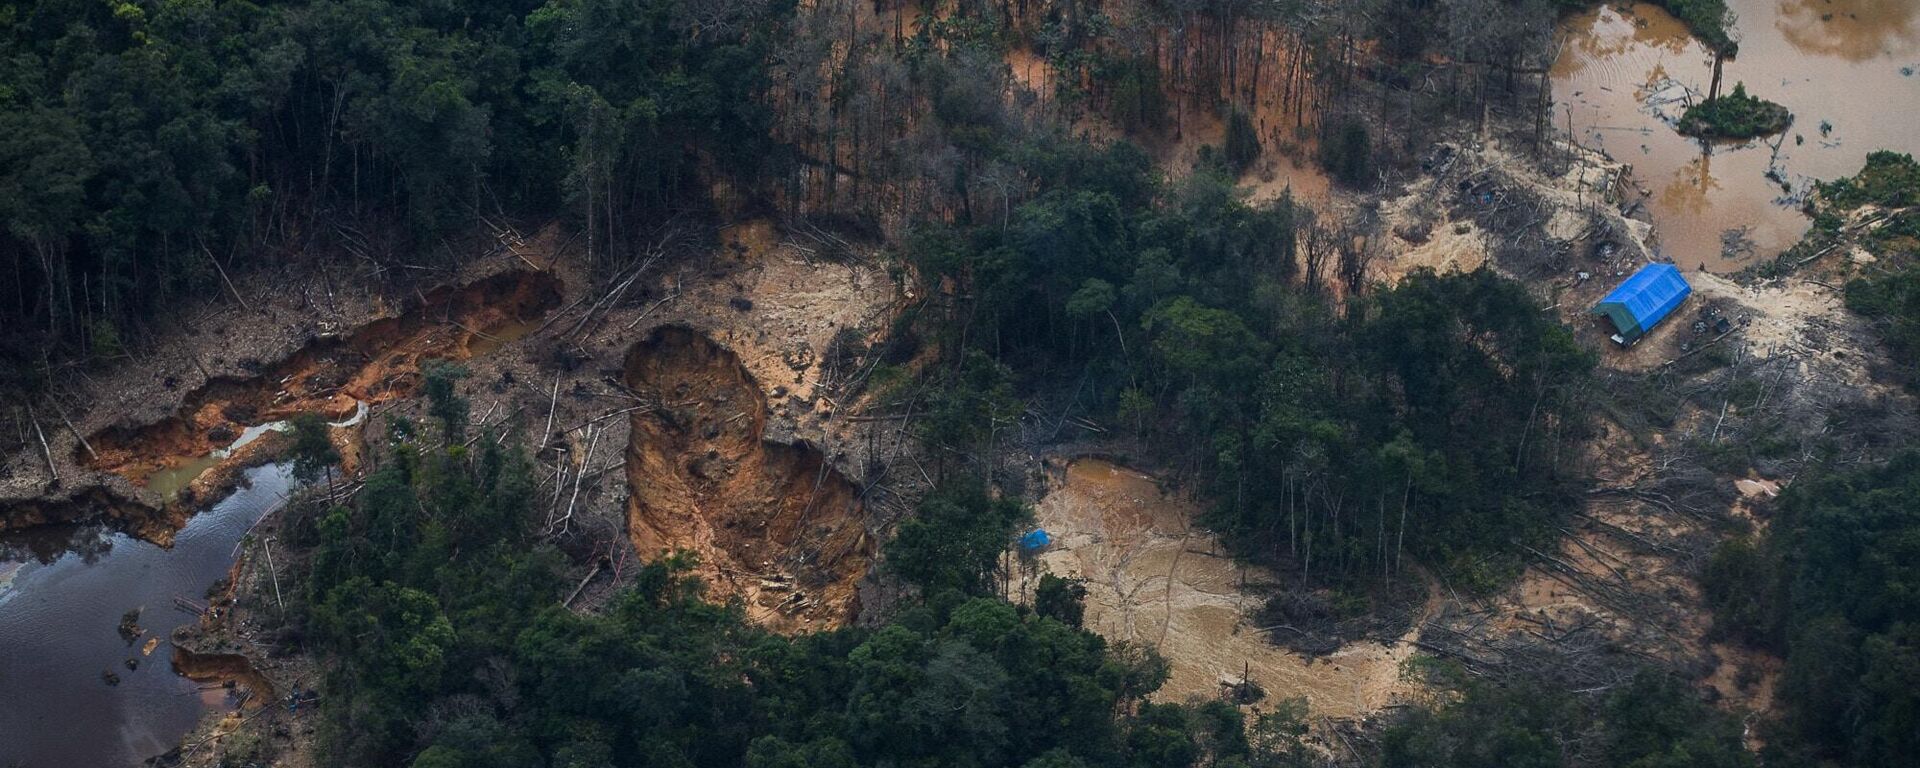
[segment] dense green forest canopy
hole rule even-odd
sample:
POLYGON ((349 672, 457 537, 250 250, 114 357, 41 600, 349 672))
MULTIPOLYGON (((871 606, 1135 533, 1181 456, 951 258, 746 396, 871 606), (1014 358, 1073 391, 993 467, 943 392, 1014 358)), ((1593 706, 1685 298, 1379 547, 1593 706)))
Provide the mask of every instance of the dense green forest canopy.
MULTIPOLYGON (((738 606, 706 602, 699 584, 683 575, 684 555, 649 562, 603 612, 580 614, 556 604, 564 558, 538 535, 530 462, 512 446, 481 439, 475 449, 442 447, 438 437, 464 428, 456 396, 442 394, 434 410, 450 415, 435 426, 395 425, 390 452, 348 506, 305 508, 292 525, 293 542, 311 556, 307 585, 273 631, 284 641, 304 643, 329 663, 317 756, 324 765, 405 765, 436 768, 674 766, 960 766, 1045 768, 1138 767, 1286 768, 1321 764, 1319 754, 1302 743, 1309 714, 1302 701, 1267 702, 1255 720, 1229 700, 1158 704, 1144 701, 1167 676, 1167 665, 1146 648, 1110 644, 1081 626, 1081 591, 1070 580, 1046 579, 1030 608, 993 597, 992 560, 1018 532, 1023 506, 990 498, 972 479, 958 478, 922 501, 916 517, 928 531, 904 534, 889 545, 887 559, 918 591, 880 623, 788 638, 748 624, 738 606)), ((1748 765, 1733 719, 1710 709, 1676 682, 1651 673, 1604 697, 1581 697, 1551 688, 1548 681, 1481 682, 1448 665, 1429 665, 1424 673, 1445 695, 1385 731, 1379 760, 1385 766, 1748 765)), ((229 750, 235 765, 257 755, 229 750)))
POLYGON ((1823 756, 1856 765, 1900 765, 1920 750, 1920 732, 1913 727, 1920 709, 1920 560, 1920 453, 1909 451, 1880 466, 1826 467, 1797 481, 1782 495, 1776 518, 1761 538, 1732 540, 1717 549, 1703 579, 1716 617, 1716 631, 1783 655, 1788 663, 1780 685, 1787 713, 1781 760, 1823 756))
MULTIPOLYGON (((967 298, 920 316, 926 333, 937 335, 955 366, 935 402, 983 402, 1001 379, 1078 380, 1077 398, 1140 432, 1167 427, 1183 437, 1172 459, 1192 468, 1218 505, 1211 520, 1242 553, 1256 560, 1286 566, 1310 583, 1317 578, 1388 577, 1424 560, 1471 589, 1491 588, 1518 571, 1513 540, 1536 542, 1551 534, 1577 469, 1572 450, 1588 433, 1577 399, 1594 361, 1524 288, 1487 270, 1447 276, 1418 271, 1391 288, 1373 291, 1356 252, 1290 197, 1249 203, 1223 170, 1202 170, 1175 184, 1161 182, 1139 151, 1123 143, 1101 148, 1056 141, 1014 147, 1041 191, 1001 221, 968 227, 928 226, 908 243, 907 255, 932 293, 944 282, 965 286, 967 298), (997 378, 977 362, 968 349, 1006 364, 997 378)), ((929 441, 960 456, 991 454, 992 412, 945 420, 937 411, 922 430, 929 441)))
POLYGON ((1453 696, 1436 706, 1416 709, 1389 727, 1383 735, 1378 764, 1384 768, 1480 768, 1484 766, 1537 766, 1598 765, 1638 768, 1744 768, 1757 763, 1742 743, 1738 720, 1703 704, 1683 682, 1649 670, 1610 690, 1573 693, 1549 676, 1494 683, 1477 679, 1456 665, 1428 661, 1420 663, 1418 672, 1429 683, 1453 696))
POLYGON ((781 157, 770 141, 765 89, 767 47, 793 9, 779 2, 574 1, 445 4, 355 0, 304 2, 47 2, 0 7, 0 249, 8 263, 0 287, 0 313, 14 357, 39 357, 28 348, 67 338, 111 356, 126 324, 141 322, 179 297, 217 289, 216 272, 351 241, 438 243, 437 236, 499 211, 587 209, 600 215, 592 232, 616 240, 684 205, 679 194, 712 177, 754 180, 781 157))
MULTIPOLYGON (((179 299, 215 291, 221 275, 310 253, 382 249, 433 255, 480 217, 565 216, 601 270, 660 219, 705 207, 710 183, 729 182, 748 202, 769 207, 803 164, 871 190, 903 178, 927 180, 892 264, 922 299, 883 342, 879 406, 924 395, 917 435, 935 458, 937 484, 887 546, 885 575, 913 587, 877 624, 789 639, 752 627, 738 607, 709 603, 675 557, 652 563, 603 613, 580 615, 556 605, 566 561, 534 531, 529 460, 493 439, 456 449, 467 417, 449 368, 428 381, 437 428, 398 428, 354 501, 293 522, 311 573, 282 633, 328 660, 322 759, 343 766, 1284 766, 1310 763, 1300 705, 1278 701, 1254 724, 1228 702, 1148 704, 1165 663, 1084 630, 1076 585, 1050 579, 1029 608, 994 598, 992 566, 1028 513, 995 470, 1031 402, 1055 402, 1153 440, 1154 458, 1213 504, 1206 520, 1241 557, 1274 567, 1298 585, 1354 592, 1430 574, 1468 592, 1504 585, 1575 504, 1594 360, 1526 288, 1487 270, 1375 284, 1352 232, 1290 198, 1248 199, 1234 182, 1265 151, 1251 115, 1222 99, 1225 140, 1171 180, 1132 142, 1091 143, 1008 105, 1004 54, 1017 40, 1069 74, 1062 104, 1083 104, 1131 133, 1165 131, 1175 83, 1159 68, 1160 38, 1126 37, 1082 3, 1041 3, 1018 25, 1007 6, 963 1, 885 49, 824 67, 849 31, 782 0, 557 0, 458 4, 369 0, 43 2, 0 6, 0 325, 15 380, 62 347, 110 358, 179 299)), ((1706 573, 1722 633, 1787 655, 1776 756, 1894 765, 1914 754, 1918 606, 1912 604, 1916 458, 1884 466, 1831 467, 1795 484, 1767 535, 1723 548, 1706 573)), ((1540 61, 1565 0, 1386 0, 1323 5, 1146 2, 1170 26, 1223 33, 1245 18, 1275 21, 1322 56, 1305 62, 1318 94, 1350 90, 1361 97, 1322 99, 1321 160, 1343 186, 1366 190, 1397 157, 1424 148, 1414 124, 1446 113, 1390 87, 1435 58, 1478 69, 1483 79, 1445 97, 1478 107, 1540 61), (1378 99, 1355 83, 1357 38, 1381 42, 1378 99), (1406 135, 1378 133, 1374 112, 1404 116, 1406 135)), ((1656 673, 1619 690, 1570 692, 1552 679, 1482 680, 1438 665, 1422 671, 1438 696, 1387 725, 1375 756, 1383 765, 1747 765, 1734 722, 1656 673)), ((1898 351, 1915 349, 1920 286, 1904 261, 1847 290, 1898 351)), ((1876 154, 1863 175, 1822 190, 1841 205, 1912 206, 1913 160, 1876 154)), ((1715 49, 1730 49, 1721 0, 1666 0, 1715 49)), ((301 475, 325 475, 333 459, 314 419, 302 420, 301 475)), ((1915 238, 1909 211, 1884 236, 1915 238)))

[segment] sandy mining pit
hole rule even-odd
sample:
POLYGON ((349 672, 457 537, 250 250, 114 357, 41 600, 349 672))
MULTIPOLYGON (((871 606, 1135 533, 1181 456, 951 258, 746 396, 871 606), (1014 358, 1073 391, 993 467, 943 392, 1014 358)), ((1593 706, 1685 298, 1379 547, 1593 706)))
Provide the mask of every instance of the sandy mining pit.
POLYGON ((276 692, 270 680, 256 670, 252 662, 245 655, 236 653, 197 653, 175 645, 171 662, 174 670, 184 677, 203 685, 203 694, 219 690, 239 689, 244 697, 242 705, 248 709, 257 709, 275 700, 276 692))
POLYGON ((82 447, 75 460, 90 468, 118 473, 138 486, 157 490, 156 478, 201 464, 205 474, 163 485, 185 485, 180 501, 191 504, 197 497, 217 495, 222 479, 252 451, 235 450, 230 457, 218 454, 244 437, 248 430, 305 412, 318 412, 333 420, 352 420, 366 405, 408 396, 419 388, 421 366, 428 359, 462 360, 486 352, 531 329, 531 323, 560 303, 559 282, 542 272, 504 272, 461 287, 446 286, 425 294, 421 303, 399 316, 373 321, 344 336, 318 339, 252 377, 217 377, 188 395, 174 415, 146 426, 112 426, 90 435, 91 452, 82 447))
POLYGON ((1197 505, 1162 490, 1152 477, 1100 458, 1048 461, 1048 493, 1036 506, 1036 524, 1051 534, 1053 542, 1037 559, 1020 564, 1023 594, 1029 594, 1040 573, 1081 578, 1087 590, 1085 625, 1110 640, 1154 648, 1171 663, 1171 677, 1154 696, 1165 702, 1219 697, 1225 688, 1249 679, 1265 693, 1260 709, 1290 698, 1305 697, 1313 717, 1346 720, 1362 717, 1413 695, 1417 687, 1401 678, 1401 665, 1413 655, 1417 630, 1389 645, 1368 640, 1350 643, 1325 656, 1309 658, 1276 646, 1252 620, 1263 598, 1242 585, 1274 584, 1273 574, 1234 563, 1212 534, 1196 526, 1197 505))
POLYGON ((741 597, 750 619, 779 631, 827 628, 846 623, 857 610, 856 583, 866 574, 874 553, 857 488, 810 445, 775 443, 765 439, 768 397, 734 352, 687 328, 662 326, 629 350, 624 367, 625 384, 651 406, 633 412, 625 465, 632 490, 628 505, 629 531, 637 551, 646 556, 684 549, 698 557, 697 571, 715 598, 741 597))

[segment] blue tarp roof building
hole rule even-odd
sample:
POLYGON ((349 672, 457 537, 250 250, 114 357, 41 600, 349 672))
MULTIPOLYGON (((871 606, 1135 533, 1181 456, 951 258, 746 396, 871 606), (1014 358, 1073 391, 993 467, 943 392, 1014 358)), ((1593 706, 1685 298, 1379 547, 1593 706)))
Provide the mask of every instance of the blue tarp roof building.
POLYGON ((1674 265, 1656 263, 1642 268, 1604 297, 1590 313, 1608 317, 1617 330, 1614 340, 1622 344, 1632 344, 1673 312, 1691 292, 1691 288, 1674 265))
POLYGON ((1023 548, 1030 551, 1044 548, 1050 544, 1052 537, 1043 529, 1036 529, 1022 536, 1020 541, 1023 548))

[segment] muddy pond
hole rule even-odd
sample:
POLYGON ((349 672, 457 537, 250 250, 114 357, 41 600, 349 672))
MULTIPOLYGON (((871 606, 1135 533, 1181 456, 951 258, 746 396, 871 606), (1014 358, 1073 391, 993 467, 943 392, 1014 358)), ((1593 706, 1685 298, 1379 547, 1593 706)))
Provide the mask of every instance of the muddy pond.
POLYGON ((1294 697, 1306 699, 1315 717, 1355 718, 1403 700, 1416 689, 1400 676, 1401 664, 1412 656, 1419 631, 1411 628, 1395 642, 1353 641, 1314 659, 1277 646, 1255 619, 1264 589, 1282 580, 1264 569, 1236 564, 1213 534, 1196 525, 1199 503, 1162 489, 1153 476, 1100 458, 1050 459, 1046 494, 1035 506, 1035 525, 1052 536, 1052 543, 1032 561, 1022 557, 1008 567, 1019 575, 1019 594, 1029 597, 1041 573, 1085 579, 1085 626, 1110 640, 1152 647, 1169 662, 1170 678, 1153 696, 1162 702, 1221 696, 1223 685, 1252 682, 1268 696, 1257 710, 1294 697))
POLYGON ((1566 18, 1560 28, 1562 51, 1552 68, 1556 127, 1634 167, 1664 254, 1686 268, 1730 272, 1769 258, 1795 243, 1810 225, 1798 207, 1813 182, 1857 173, 1869 151, 1883 149, 1920 154, 1920 23, 1920 3, 1913 0, 1729 0, 1741 49, 1724 67, 1723 91, 1743 82, 1749 94, 1784 104, 1796 119, 1785 134, 1765 141, 1703 145, 1671 128, 1689 101, 1703 98, 1711 79, 1711 55, 1671 14, 1645 2, 1608 5, 1566 18))
POLYGON ((95 524, 47 526, 0 537, 0 691, 0 765, 23 768, 68 768, 74 766, 133 766, 178 744, 209 707, 237 707, 224 689, 199 685, 172 670, 170 636, 175 628, 195 620, 195 615, 174 605, 178 596, 204 605, 206 589, 227 574, 243 537, 256 521, 283 502, 292 485, 290 471, 281 464, 249 469, 240 490, 190 519, 169 550, 95 524), (125 613, 138 609, 137 634, 124 635, 120 629, 125 613), (103 675, 117 674, 118 684, 109 685, 103 675))

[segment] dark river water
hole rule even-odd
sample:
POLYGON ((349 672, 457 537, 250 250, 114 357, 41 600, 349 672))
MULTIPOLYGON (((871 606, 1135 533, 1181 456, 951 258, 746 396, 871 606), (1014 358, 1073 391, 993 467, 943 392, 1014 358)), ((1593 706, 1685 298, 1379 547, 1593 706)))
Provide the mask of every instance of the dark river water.
POLYGON ((168 550, 98 526, 54 526, 0 538, 0 766, 26 768, 76 768, 133 766, 176 745, 210 707, 232 706, 220 689, 207 691, 171 670, 170 632, 196 617, 173 606, 175 595, 204 603, 207 587, 227 575, 242 537, 261 516, 280 505, 291 487, 290 471, 279 464, 246 471, 248 485, 191 519, 168 550), (117 630, 124 613, 139 608, 142 634, 129 643, 117 630), (105 670, 120 675, 117 687, 102 681, 105 670), (137 671, 125 666, 128 658, 140 659, 137 671), (148 655, 145 646, 156 637, 159 641, 148 655))

